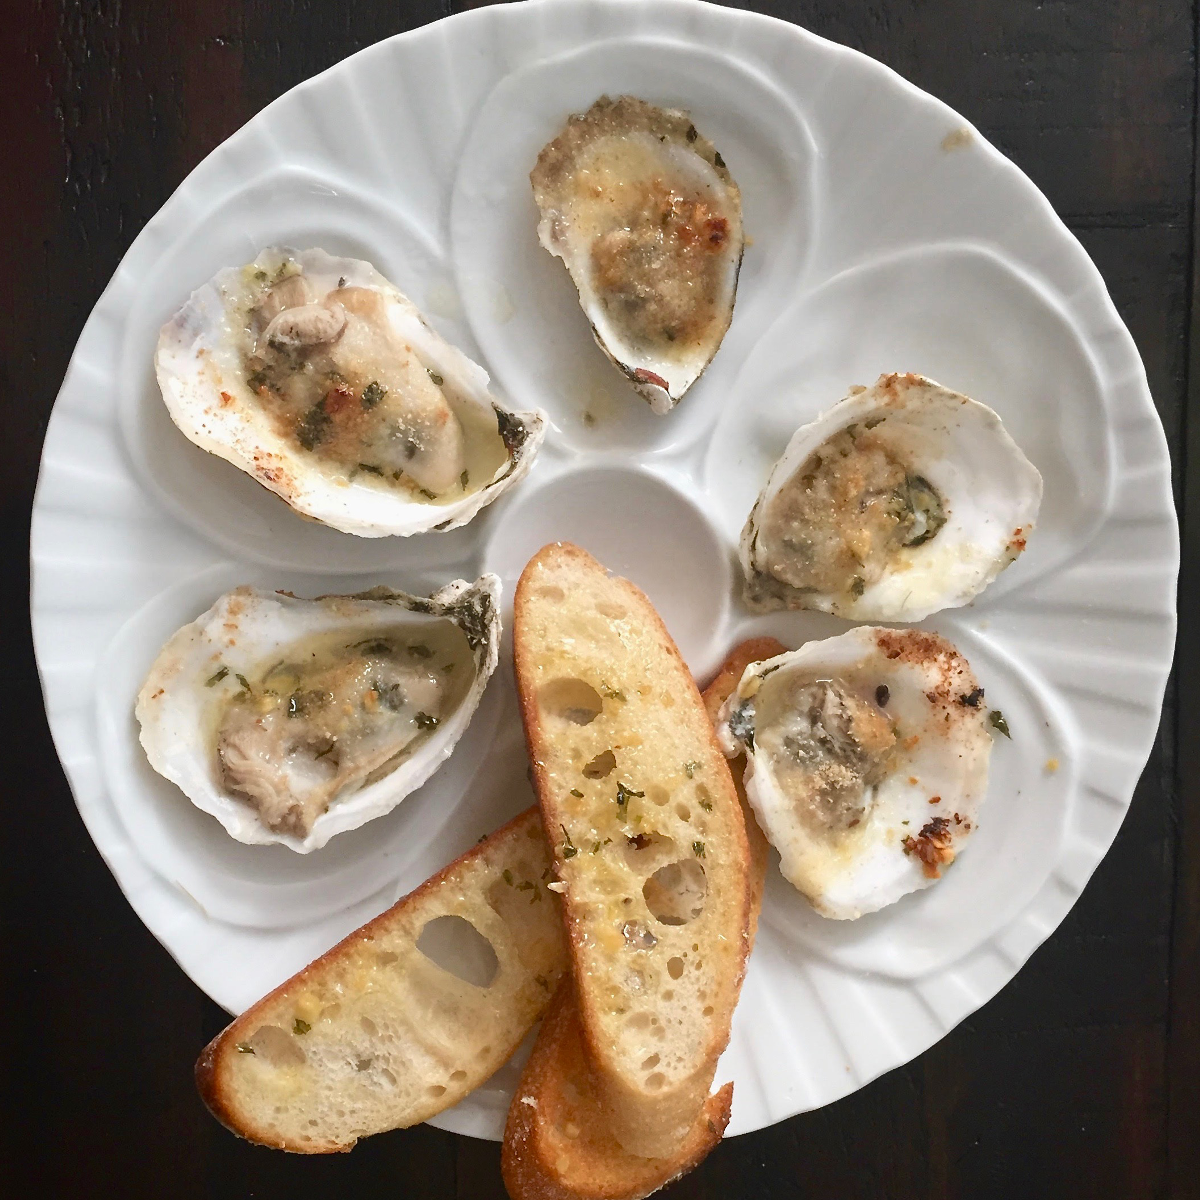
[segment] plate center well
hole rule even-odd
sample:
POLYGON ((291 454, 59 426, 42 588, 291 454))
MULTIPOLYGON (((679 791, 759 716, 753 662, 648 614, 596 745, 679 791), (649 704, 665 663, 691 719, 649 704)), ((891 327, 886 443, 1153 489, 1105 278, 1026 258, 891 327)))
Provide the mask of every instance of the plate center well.
POLYGON ((715 667, 730 594, 731 556, 702 511, 687 496, 659 477, 648 472, 614 465, 566 469, 537 487, 527 482, 495 515, 494 531, 485 553, 485 569, 496 572, 504 582, 505 601, 511 611, 512 596, 524 565, 544 544, 569 540, 590 552, 611 571, 630 579, 648 595, 693 673, 702 676, 715 667))

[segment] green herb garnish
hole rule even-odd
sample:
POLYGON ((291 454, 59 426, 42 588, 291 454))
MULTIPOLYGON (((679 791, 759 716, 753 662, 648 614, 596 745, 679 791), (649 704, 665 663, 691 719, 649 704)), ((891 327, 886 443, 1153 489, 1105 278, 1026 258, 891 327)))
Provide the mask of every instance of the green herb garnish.
POLYGON ((605 683, 600 684, 600 691, 606 696, 623 702, 627 701, 624 693, 617 689, 613 688, 605 683))
POLYGON ((633 797, 644 797, 645 793, 640 791, 636 791, 627 787, 622 783, 618 782, 618 788, 616 802, 623 815, 627 810, 629 799, 633 797))
POLYGON ((205 686, 211 688, 228 676, 229 670, 226 666, 221 666, 213 675, 206 680, 205 686))
POLYGON ((436 386, 441 387, 444 383, 444 378, 439 374, 428 368, 427 367, 427 372, 431 380, 436 386))
POLYGON ((580 790, 573 788, 569 791, 571 795, 577 798, 583 798, 583 794, 580 790))
POLYGON ((252 692, 252 687, 244 675, 240 673, 235 673, 235 677, 243 689, 248 692, 252 692))
POLYGON ((710 812, 714 809, 711 801, 707 799, 700 799, 699 802, 700 807, 706 812, 710 812))
POLYGON ((423 487, 419 489, 420 494, 427 499, 432 500, 437 500, 437 495, 433 492, 423 487))
POLYGON ((255 1054, 255 1049, 246 1043, 236 1043, 236 1048, 237 1052, 242 1053, 255 1054))
POLYGON ((373 408, 383 399, 388 390, 377 381, 372 381, 364 387, 361 397, 362 406, 367 409, 373 408))
POLYGON ((564 834, 564 845, 562 855, 565 858, 572 858, 579 852, 573 843, 565 826, 559 825, 564 834))
POLYGON ((684 764, 684 770, 688 779, 693 778, 695 771, 701 767, 701 763, 697 761, 689 761, 684 764))
POLYGON ((326 410, 324 397, 305 413, 297 428, 297 439, 304 449, 311 451, 327 436, 333 418, 326 410))
POLYGON ((414 719, 416 725, 423 730, 431 730, 437 727, 440 723, 439 717, 423 712, 416 712, 414 719))
POLYGON ((298 1017, 294 1019, 293 1033, 297 1035, 302 1035, 306 1034, 310 1031, 311 1027, 309 1023, 298 1017))
POLYGON ((696 841, 691 845, 696 856, 701 858, 705 857, 705 844, 700 841, 696 841))
POLYGON ((463 491, 466 491, 469 483, 469 472, 465 469, 460 476, 460 485, 463 491))
POLYGON ((384 477, 384 472, 381 467, 374 465, 360 462, 356 465, 358 470, 376 475, 380 477, 384 477))
POLYGON ((994 709, 989 712, 988 717, 989 724, 1000 733, 1011 740, 1011 733, 1007 722, 1004 716, 1000 710, 994 709))

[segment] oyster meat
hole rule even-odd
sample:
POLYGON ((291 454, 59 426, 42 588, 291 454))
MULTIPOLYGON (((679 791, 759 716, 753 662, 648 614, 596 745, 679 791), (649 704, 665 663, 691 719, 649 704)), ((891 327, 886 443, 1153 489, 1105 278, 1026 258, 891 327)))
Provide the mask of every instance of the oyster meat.
POLYGON ((884 375, 870 388, 860 388, 795 433, 757 500, 741 535, 740 554, 747 603, 754 609, 802 608, 822 610, 855 620, 916 621, 938 610, 967 604, 1024 550, 1036 519, 1042 493, 1042 478, 1005 430, 996 412, 919 375, 884 375))
POLYGON ((541 245, 566 264, 599 346, 659 415, 670 411, 712 360, 730 324, 743 249, 740 193, 721 156, 682 110, 658 108, 632 96, 600 97, 586 113, 572 116, 559 136, 543 148, 530 177, 541 218, 538 230, 541 245))
POLYGON ((498 578, 487 574, 473 584, 455 580, 429 599, 381 588, 357 595, 303 599, 242 586, 222 596, 208 611, 173 635, 158 656, 136 701, 142 744, 152 766, 243 843, 279 842, 303 853, 321 847, 333 836, 387 812, 428 779, 454 747, 469 722, 496 663, 500 631, 498 578))
POLYGON ((783 874, 823 916, 854 919, 935 883, 969 838, 986 791, 991 746, 984 695, 967 661, 948 641, 933 633, 865 626, 749 666, 718 717, 718 738, 729 757, 746 752, 745 791, 765 834, 780 853, 783 874))
POLYGON ((415 306, 366 261, 333 257, 324 251, 269 248, 247 266, 224 270, 197 292, 161 332, 155 359, 158 382, 172 419, 193 443, 237 465, 301 513, 342 531, 370 538, 461 526, 527 472, 544 434, 544 413, 509 411, 488 393, 488 374, 428 326, 415 306))

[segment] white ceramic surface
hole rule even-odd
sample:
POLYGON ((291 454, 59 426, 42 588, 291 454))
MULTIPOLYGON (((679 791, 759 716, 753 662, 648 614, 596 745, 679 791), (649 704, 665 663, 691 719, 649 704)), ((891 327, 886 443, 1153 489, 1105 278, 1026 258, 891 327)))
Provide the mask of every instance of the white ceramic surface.
MULTIPOLYGON (((741 637, 770 631, 791 645, 847 627, 820 613, 748 617, 736 598, 735 540, 755 495, 795 426, 882 370, 916 370, 992 405, 1046 478, 1046 500, 1029 552, 972 606, 927 621, 963 649, 1014 735, 998 742, 978 835, 942 884, 854 924, 820 920, 772 870, 760 932, 719 1079, 736 1080, 732 1134, 832 1101, 920 1053, 994 994, 1063 918, 1115 835, 1153 740, 1172 649, 1178 544, 1166 448, 1138 356, 1093 264, 1030 182, 953 112, 870 59, 768 18, 686 0, 536 0, 468 12, 370 48, 280 98, 204 161, 136 239, 83 331, 48 428, 33 522, 33 628, 51 728, 84 821, 137 913, 202 989, 236 1012, 531 801, 509 667, 503 660, 472 727, 445 768, 389 815, 302 859, 282 848, 240 846, 148 768, 137 747, 132 698, 163 639, 234 583, 255 582, 311 595, 383 582, 415 591, 492 568, 510 590, 527 556, 548 539, 574 538, 647 589, 700 677, 741 637), (426 310, 442 333, 482 362, 511 404, 545 407, 553 426, 530 478, 464 529, 405 540, 365 541, 305 522, 234 469, 194 448, 171 425, 153 383, 151 356, 158 327, 201 281, 276 241, 369 258, 426 310), (616 90, 690 108, 741 184, 750 238, 733 326, 709 371, 668 418, 655 418, 594 347, 563 267, 537 246, 528 167, 568 113, 616 90)), ((498 1137, 516 1069, 513 1065, 435 1123, 482 1137, 498 1137)))

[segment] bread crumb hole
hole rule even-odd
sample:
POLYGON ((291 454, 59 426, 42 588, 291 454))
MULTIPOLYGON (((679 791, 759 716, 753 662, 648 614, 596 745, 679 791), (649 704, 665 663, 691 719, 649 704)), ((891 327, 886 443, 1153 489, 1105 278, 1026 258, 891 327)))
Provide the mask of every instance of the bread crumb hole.
POLYGON ((641 1065, 642 1071, 649 1071, 658 1066, 660 1061, 660 1055, 656 1053, 646 1058, 641 1065))
POLYGON ((431 1085, 428 1090, 429 1095, 435 1098, 443 1096, 447 1090, 445 1086, 441 1085, 431 1085))
POLYGON ((664 786, 656 784, 652 784, 647 787, 647 797, 651 802, 660 807, 666 805, 670 799, 670 793, 664 786))
POLYGON ((417 940, 417 949, 434 964, 468 984, 484 989, 490 987, 499 971, 499 960, 490 942, 465 918, 455 915, 443 915, 432 919, 424 926, 417 940))
POLYGON ((666 1082, 666 1076, 661 1072, 657 1072, 646 1078, 646 1087, 650 1090, 656 1090, 661 1088, 666 1082))
POLYGON ((453 1072, 450 1077, 450 1082, 461 1082, 467 1078, 467 1073, 461 1069, 453 1072))
POLYGON ((387 1068, 382 1068, 380 1074, 390 1085, 395 1086, 397 1082, 395 1075, 387 1068))
POLYGON ((691 816, 691 811, 687 806, 681 803, 676 806, 676 813, 679 818, 685 822, 690 822, 691 816))
POLYGON ((616 758, 614 753, 610 748, 598 754, 583 767, 582 772, 585 777, 591 779, 602 779, 607 777, 616 766, 616 758))
POLYGON ((675 698, 668 692, 664 692, 661 697, 660 701, 661 707, 669 709, 675 705, 675 698))
POLYGON ((667 967, 668 973, 672 979, 678 980, 684 974, 684 963, 681 957, 676 956, 668 960, 667 967))
POLYGON ((673 990, 669 989, 662 993, 662 1000, 665 1002, 671 1002, 674 998, 674 994, 673 990))
POLYGON ((694 857, 667 864, 655 871, 643 886, 643 895, 649 911, 664 925, 683 925, 700 916, 704 908, 707 895, 707 882, 704 869, 694 857))
POLYGON ((492 1047, 489 1045, 482 1048, 477 1055, 477 1059, 486 1059, 491 1053, 492 1047))
POLYGON ((314 1118, 310 1118, 307 1123, 309 1127, 317 1127, 319 1124, 318 1120, 314 1118))
POLYGON ((622 606, 609 601, 602 600, 597 602, 595 606, 596 610, 606 617, 612 620, 621 620, 628 616, 628 611, 622 606))
POLYGON ((545 599, 558 602, 565 600, 565 593, 563 589, 554 585, 544 585, 538 589, 538 594, 545 599))
POLYGON ((560 678, 546 682, 539 691, 539 703, 544 712, 553 717, 582 726, 590 724, 603 710, 603 702, 598 692, 581 678, 560 678))
POLYGON ((363 1016, 360 1020, 360 1024, 363 1030, 370 1036, 375 1037, 378 1033, 378 1029, 374 1022, 369 1017, 363 1016))
POLYGON ((282 1028, 274 1025, 265 1025, 258 1028, 247 1041, 247 1045, 252 1049, 255 1055, 276 1067, 300 1065, 306 1061, 305 1051, 298 1045, 295 1038, 282 1028))
POLYGON ((627 1023, 631 1028, 638 1029, 643 1029, 647 1027, 651 1024, 651 1019, 649 1014, 644 1012, 638 1012, 631 1015, 628 1019, 627 1023))
POLYGON ((710 1017, 714 1014, 714 1010, 713 1006, 706 1006, 702 1011, 702 1016, 706 1017, 710 1017))

